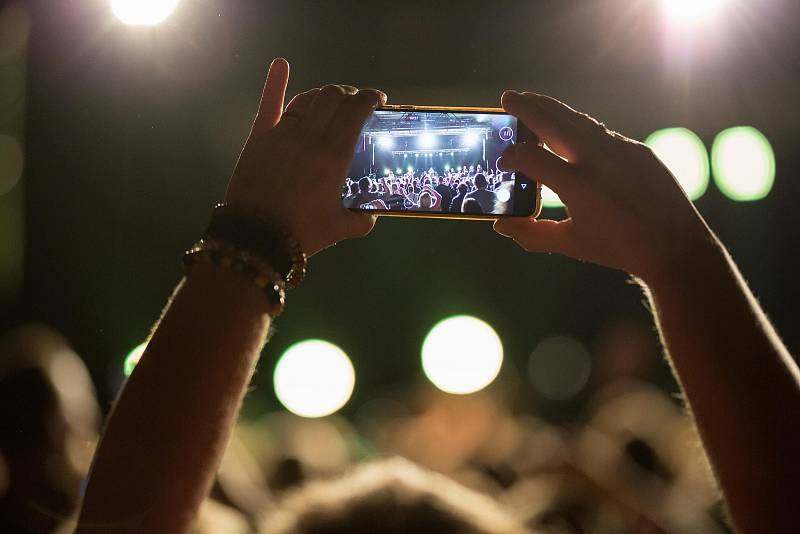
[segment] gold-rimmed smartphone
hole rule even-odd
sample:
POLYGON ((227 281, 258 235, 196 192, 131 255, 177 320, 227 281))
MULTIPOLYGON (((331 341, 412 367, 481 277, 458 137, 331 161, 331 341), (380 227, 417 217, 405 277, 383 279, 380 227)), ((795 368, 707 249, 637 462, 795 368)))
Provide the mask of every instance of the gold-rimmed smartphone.
POLYGON ((541 184, 530 177, 498 169, 498 162, 504 150, 513 143, 538 142, 538 138, 515 117, 498 108, 415 106, 405 105, 387 105, 376 109, 366 122, 358 141, 353 162, 342 189, 342 202, 346 208, 388 216, 435 217, 462 219, 495 219, 503 217, 529 217, 538 215, 541 205, 541 184))

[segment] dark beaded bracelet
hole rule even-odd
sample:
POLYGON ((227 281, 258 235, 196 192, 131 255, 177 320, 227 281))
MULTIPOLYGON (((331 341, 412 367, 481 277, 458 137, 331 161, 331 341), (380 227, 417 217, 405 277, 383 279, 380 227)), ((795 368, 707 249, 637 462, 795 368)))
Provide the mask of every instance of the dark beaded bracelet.
POLYGON ((265 260, 280 274, 288 288, 296 287, 305 276, 307 263, 307 257, 299 243, 285 226, 266 217, 255 208, 240 205, 218 204, 214 207, 209 224, 204 234, 204 238, 212 239, 233 245, 265 260))
POLYGON ((268 314, 272 317, 277 317, 283 310, 285 303, 285 283, 279 273, 276 273, 272 267, 247 251, 239 250, 231 245, 223 243, 210 239, 202 239, 185 252, 183 258, 183 264, 187 270, 194 265, 206 263, 232 270, 249 278, 265 295, 269 304, 268 314))

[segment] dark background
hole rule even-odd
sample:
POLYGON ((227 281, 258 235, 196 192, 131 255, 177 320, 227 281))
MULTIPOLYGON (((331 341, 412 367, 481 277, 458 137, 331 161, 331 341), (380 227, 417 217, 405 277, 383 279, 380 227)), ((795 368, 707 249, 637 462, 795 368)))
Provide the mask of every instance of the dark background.
MULTIPOLYGON (((668 34, 657 2, 636 0, 399 2, 183 0, 172 17, 155 29, 127 27, 116 21, 103 0, 42 0, 29 2, 33 22, 28 52, 25 151, 26 256, 23 290, 5 308, 12 321, 40 318, 62 330, 87 362, 107 409, 126 353, 144 339, 181 274, 180 255, 200 234, 213 203, 219 200, 256 107, 266 69, 273 56, 287 57, 292 65, 291 94, 330 82, 382 88, 392 103, 495 106, 504 88, 530 89, 556 96, 629 136, 641 139, 656 129, 684 125, 698 134, 709 150, 715 134, 731 125, 751 125, 765 133, 775 149, 778 176, 771 194, 762 201, 741 204, 725 198, 712 183, 697 205, 729 248, 792 352, 800 350, 797 307, 800 230, 798 128, 800 6, 795 0, 731 1, 713 29, 695 31, 692 39, 668 34)), ((395 386, 422 381, 418 350, 427 331, 437 320, 454 313, 474 314, 493 325, 504 341, 507 374, 524 368, 531 349, 546 335, 567 333, 592 346, 605 325, 617 319, 649 320, 638 288, 626 283, 625 274, 555 256, 526 254, 482 222, 384 219, 366 239, 344 242, 312 258, 307 282, 289 294, 287 307, 266 350, 247 409, 256 411, 278 406, 271 387, 271 365, 288 345, 312 336, 339 344, 353 359, 357 374, 356 392, 346 411, 395 386)), ((563 217, 563 210, 545 210, 544 216, 563 217)))

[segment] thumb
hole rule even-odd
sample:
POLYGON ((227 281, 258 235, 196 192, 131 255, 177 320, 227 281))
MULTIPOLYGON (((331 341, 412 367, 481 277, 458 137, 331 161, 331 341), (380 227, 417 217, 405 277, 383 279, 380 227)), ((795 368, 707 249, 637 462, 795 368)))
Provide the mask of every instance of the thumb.
POLYGON ((538 220, 530 218, 523 218, 509 217, 496 220, 494 224, 494 230, 501 235, 511 238, 529 252, 558 253, 574 256, 574 251, 572 225, 572 219, 567 219, 562 221, 546 220, 548 219, 538 220))

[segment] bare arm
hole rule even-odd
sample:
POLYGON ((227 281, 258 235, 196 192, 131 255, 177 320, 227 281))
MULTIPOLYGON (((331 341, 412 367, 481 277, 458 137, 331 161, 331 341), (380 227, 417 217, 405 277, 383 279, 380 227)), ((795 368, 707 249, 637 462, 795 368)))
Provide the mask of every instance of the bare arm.
MULTIPOLYGON (((213 480, 269 327, 268 302, 256 285, 242 275, 209 265, 193 266, 173 296, 140 361, 118 398, 95 456, 79 521, 78 532, 177 533, 190 528, 213 480)), ((294 98, 281 118, 289 64, 277 59, 270 69, 259 112, 230 183, 225 201, 251 205, 289 228, 309 255, 339 240, 370 232, 375 218, 346 210, 341 204, 339 193, 362 123, 381 98, 378 93, 337 86, 311 90, 294 98)))
POLYGON ((503 98, 504 108, 521 119, 558 153, 562 159, 536 146, 517 145, 506 152, 500 162, 505 170, 521 170, 541 179, 561 196, 569 210, 570 218, 560 221, 506 218, 495 222, 495 230, 518 241, 528 251, 560 253, 626 271, 642 279, 650 295, 663 344, 695 419, 702 441, 719 481, 736 527, 743 533, 790 532, 796 529, 797 499, 795 489, 800 476, 800 372, 747 287, 732 260, 670 174, 646 146, 609 131, 594 120, 551 98, 536 94, 507 92, 503 98))

